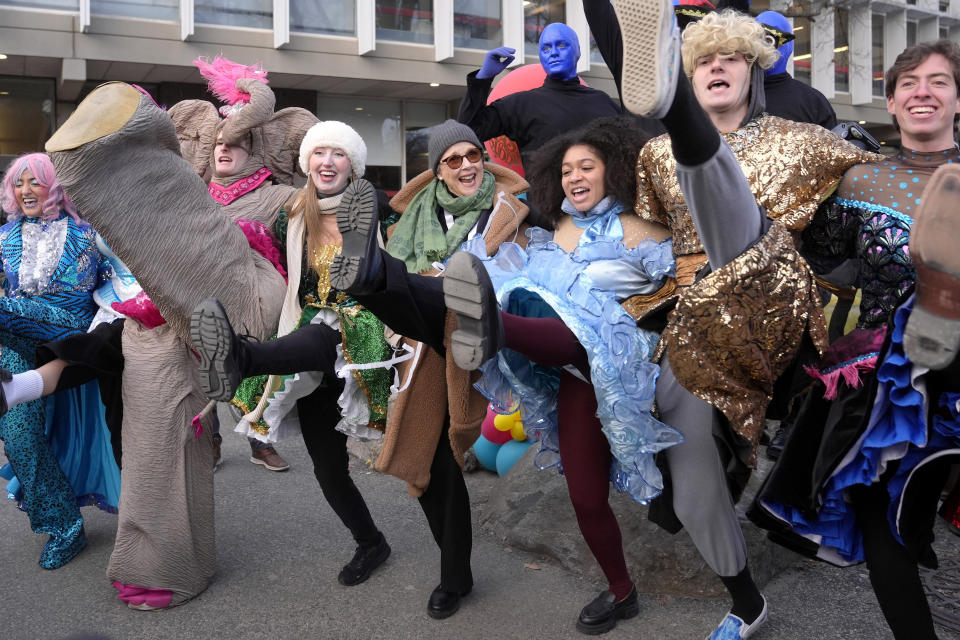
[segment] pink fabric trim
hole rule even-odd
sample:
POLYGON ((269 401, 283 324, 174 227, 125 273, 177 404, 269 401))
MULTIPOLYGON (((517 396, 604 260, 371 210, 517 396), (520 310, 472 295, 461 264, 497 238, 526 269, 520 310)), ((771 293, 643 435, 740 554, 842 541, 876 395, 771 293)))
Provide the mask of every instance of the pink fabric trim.
POLYGON ((155 589, 122 584, 118 581, 113 581, 112 584, 114 588, 118 590, 118 598, 127 603, 136 605, 145 604, 152 607, 165 608, 171 605, 173 595, 172 591, 164 589, 155 589))
POLYGON ((190 425, 194 427, 195 433, 195 439, 200 437, 203 433, 202 418, 203 413, 198 413, 192 420, 190 425))
POLYGON ((262 167, 250 175, 240 179, 227 186, 222 186, 212 182, 209 183, 208 188, 209 194, 214 200, 223 205, 227 205, 238 198, 252 191, 261 185, 272 173, 267 167, 262 167))
POLYGON ((134 319, 138 321, 148 329, 152 329, 167 323, 145 291, 140 291, 137 296, 128 300, 121 302, 115 302, 110 305, 114 310, 126 316, 134 319))
POLYGON ((270 261, 280 274, 287 280, 287 273, 285 267, 285 254, 277 239, 267 226, 257 221, 246 219, 236 219, 237 223, 246 236, 251 248, 270 261))
POLYGON ((826 373, 814 367, 808 365, 804 365, 805 372, 812 377, 823 382, 826 389, 823 397, 827 400, 836 399, 841 378, 852 388, 860 387, 861 381, 860 372, 875 370, 877 363, 877 355, 868 358, 853 362, 845 366, 830 371, 826 373))

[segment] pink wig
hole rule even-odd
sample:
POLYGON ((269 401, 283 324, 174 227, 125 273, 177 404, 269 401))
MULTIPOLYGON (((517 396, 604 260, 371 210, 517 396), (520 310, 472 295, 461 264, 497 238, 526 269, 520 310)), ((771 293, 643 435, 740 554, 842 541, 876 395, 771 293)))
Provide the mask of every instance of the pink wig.
POLYGON ((43 153, 28 153, 15 158, 8 167, 4 176, 2 186, 2 208, 8 215, 8 220, 15 220, 23 215, 18 203, 14 192, 15 184, 25 170, 29 170, 33 175, 39 184, 49 190, 48 198, 42 205, 42 219, 47 220, 56 219, 62 210, 79 222, 80 220, 75 207, 66 194, 57 179, 54 167, 49 157, 43 153))
POLYGON ((243 65, 218 56, 211 61, 202 56, 193 61, 203 77, 207 79, 210 92, 227 105, 234 105, 238 103, 247 104, 250 100, 250 95, 239 90, 236 86, 236 81, 245 78, 252 78, 267 84, 267 71, 258 63, 254 65, 243 65))

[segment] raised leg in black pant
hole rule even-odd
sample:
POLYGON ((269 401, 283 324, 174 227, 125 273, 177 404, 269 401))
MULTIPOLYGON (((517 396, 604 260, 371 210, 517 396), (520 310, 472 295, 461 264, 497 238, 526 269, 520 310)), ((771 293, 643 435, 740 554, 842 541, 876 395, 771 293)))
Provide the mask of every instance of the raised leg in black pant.
POLYGON ((322 324, 308 324, 283 337, 265 342, 245 341, 240 343, 244 352, 240 359, 240 366, 243 377, 272 374, 277 375, 292 374, 305 371, 321 371, 335 377, 334 366, 337 357, 336 348, 341 341, 340 332, 322 324))
POLYGON ((325 498, 352 535, 359 547, 372 547, 380 542, 381 534, 373 521, 363 497, 350 477, 346 444, 347 436, 334 428, 340 419, 337 400, 342 388, 342 381, 336 380, 332 387, 319 388, 309 395, 297 401, 303 439, 314 466, 314 472, 325 498))
POLYGON ((473 583, 470 562, 472 547, 472 530, 469 497, 462 473, 450 447, 447 426, 445 426, 432 462, 430 484, 419 500, 435 540, 441 551, 441 591, 464 593, 471 589, 473 583))

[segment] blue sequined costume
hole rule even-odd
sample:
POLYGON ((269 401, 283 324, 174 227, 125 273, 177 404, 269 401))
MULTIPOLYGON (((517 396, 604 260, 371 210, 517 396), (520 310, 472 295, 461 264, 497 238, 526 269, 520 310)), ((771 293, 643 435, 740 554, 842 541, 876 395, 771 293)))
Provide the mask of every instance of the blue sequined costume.
MULTIPOLYGON (((865 560, 862 539, 852 507, 848 501, 848 489, 885 481, 890 500, 888 515, 893 535, 902 543, 900 520, 905 491, 911 473, 924 461, 951 451, 960 454, 960 393, 943 392, 929 422, 925 413, 926 396, 925 369, 914 367, 904 352, 901 337, 913 303, 912 297, 897 307, 917 277, 909 254, 910 231, 921 194, 934 170, 942 164, 960 161, 960 151, 954 148, 942 152, 922 153, 904 149, 896 156, 878 163, 859 165, 848 171, 836 195, 823 205, 804 234, 802 253, 818 273, 839 273, 845 262, 854 261, 855 287, 861 292, 856 329, 835 342, 826 357, 839 363, 830 369, 857 366, 860 382, 852 386, 842 378, 826 381, 836 389, 835 407, 825 425, 810 416, 829 400, 808 401, 809 409, 800 415, 794 435, 760 493, 756 507, 760 507, 761 526, 779 530, 794 548, 841 566, 865 560), (802 449, 790 444, 814 437, 821 439, 814 459, 794 454, 802 449), (878 334, 875 345, 888 333, 884 346, 878 351, 858 353, 850 344, 870 345, 867 333, 878 334), (877 358, 876 365, 863 366, 863 358, 877 358), (776 521, 762 522, 764 511, 776 521), (897 469, 888 477, 884 475, 891 468, 897 469)), ((823 385, 812 392, 824 395, 823 385)))
MULTIPOLYGON (((597 206, 605 212, 574 223, 585 230, 574 253, 568 253, 553 242, 551 233, 535 227, 527 232, 530 239, 526 251, 514 243, 503 243, 496 255, 488 259, 481 239, 473 238, 464 248, 484 260, 504 312, 533 317, 560 317, 586 351, 598 404, 597 414, 613 455, 610 478, 615 488, 644 504, 659 495, 664 485, 653 454, 683 441, 682 434, 655 419, 651 413, 659 367, 651 361, 659 335, 639 328, 619 302, 633 294, 655 292, 675 270, 671 241, 646 240, 630 250, 621 242, 625 232, 618 218, 620 206, 597 206)), ((485 364, 477 387, 500 411, 509 412, 520 406, 526 434, 541 444, 535 463, 542 469, 561 465, 557 429, 558 370, 536 365, 514 350, 502 349, 497 358, 485 364)))
MULTIPOLYGON (((119 497, 119 471, 113 458, 97 385, 92 383, 12 407, 0 420, 0 432, 9 464, 0 469, 0 475, 10 480, 7 491, 29 515, 33 531, 51 535, 41 554, 40 565, 46 568, 59 568, 86 546, 79 506, 92 503, 114 511, 119 497)), ((96 234, 91 227, 62 213, 53 221, 21 218, 0 227, 0 246, 6 295, 0 299, 0 365, 15 374, 34 368, 36 345, 86 331, 96 310, 91 294, 101 278, 101 256, 95 245, 96 234)))

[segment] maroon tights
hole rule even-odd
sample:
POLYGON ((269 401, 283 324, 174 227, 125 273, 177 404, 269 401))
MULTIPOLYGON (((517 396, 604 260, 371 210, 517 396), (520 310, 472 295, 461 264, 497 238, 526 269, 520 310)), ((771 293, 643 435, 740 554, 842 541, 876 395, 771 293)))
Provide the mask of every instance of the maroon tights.
MULTIPOLYGON (((560 455, 569 493, 582 535, 609 582, 609 589, 618 601, 626 597, 633 588, 625 563, 620 528, 608 501, 610 467, 612 459, 610 448, 596 415, 597 403, 593 386, 562 370, 558 395, 558 430, 560 455)), ((545 366, 561 366, 571 363, 584 373, 589 371, 586 353, 572 332, 559 318, 525 318, 501 312, 504 328, 505 346, 521 353, 532 361, 545 366)))

